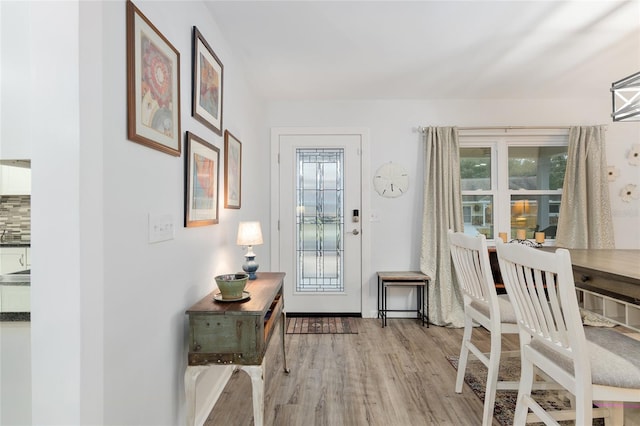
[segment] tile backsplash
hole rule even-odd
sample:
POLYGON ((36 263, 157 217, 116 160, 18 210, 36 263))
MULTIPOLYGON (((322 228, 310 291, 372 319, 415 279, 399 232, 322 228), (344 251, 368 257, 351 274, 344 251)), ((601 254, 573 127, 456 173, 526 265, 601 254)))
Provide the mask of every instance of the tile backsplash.
POLYGON ((0 235, 6 230, 3 241, 7 242, 14 241, 25 241, 29 242, 31 238, 31 224, 30 209, 31 195, 4 195, 0 197, 0 235))

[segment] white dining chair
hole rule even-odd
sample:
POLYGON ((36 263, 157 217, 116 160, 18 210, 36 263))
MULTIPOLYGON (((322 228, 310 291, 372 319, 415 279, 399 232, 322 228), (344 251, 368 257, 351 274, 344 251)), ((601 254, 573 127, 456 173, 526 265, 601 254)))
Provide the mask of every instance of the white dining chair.
POLYGON ((503 244, 499 241, 497 245, 498 259, 504 283, 515 311, 520 332, 521 360, 521 378, 513 425, 522 425, 536 417, 548 424, 558 425, 556 420, 574 418, 577 425, 592 425, 592 417, 605 417, 605 425, 623 425, 623 407, 625 402, 640 402, 640 342, 611 329, 582 326, 573 276, 570 254, 566 249, 558 249, 553 253, 516 244, 503 244), (534 367, 544 372, 575 397, 574 408, 568 411, 545 411, 531 396, 534 367), (601 408, 593 409, 593 403, 601 408), (534 415, 528 413, 529 408, 534 415))
POLYGON ((473 353, 488 369, 483 410, 483 426, 492 425, 492 420, 497 389, 518 390, 518 382, 498 381, 498 373, 501 355, 502 334, 515 334, 519 332, 514 311, 506 295, 498 296, 492 275, 486 241, 484 235, 471 236, 449 230, 450 251, 456 274, 464 300, 464 330, 459 359, 455 389, 456 394, 462 391, 469 352, 473 353), (475 323, 489 331, 491 344, 489 354, 483 353, 472 340, 472 331, 475 323))

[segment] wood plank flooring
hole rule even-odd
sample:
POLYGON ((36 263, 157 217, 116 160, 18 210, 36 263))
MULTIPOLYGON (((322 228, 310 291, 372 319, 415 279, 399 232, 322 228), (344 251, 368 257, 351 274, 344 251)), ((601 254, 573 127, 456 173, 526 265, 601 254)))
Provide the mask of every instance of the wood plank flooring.
MULTIPOLYGON (((286 335, 287 360, 291 373, 287 376, 283 371, 279 335, 274 335, 266 356, 265 401, 265 425, 300 426, 419 425, 481 425, 482 403, 466 385, 461 395, 454 392, 455 372, 446 359, 446 355, 458 355, 463 330, 433 326, 426 328, 413 319, 389 319, 387 327, 381 328, 380 321, 373 319, 358 319, 358 334, 325 334, 286 335)), ((253 425, 250 379, 244 372, 237 372, 230 380, 204 426, 253 425)), ((474 337, 483 351, 489 349, 488 333, 482 329, 475 329, 474 337)), ((517 350, 517 340, 505 338, 503 342, 504 350, 517 350)))

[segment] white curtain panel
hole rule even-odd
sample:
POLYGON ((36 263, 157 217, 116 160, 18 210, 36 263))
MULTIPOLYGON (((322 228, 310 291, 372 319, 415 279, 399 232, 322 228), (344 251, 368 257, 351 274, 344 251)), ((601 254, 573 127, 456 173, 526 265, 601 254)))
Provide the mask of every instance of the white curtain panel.
POLYGON ((460 184, 460 166, 458 133, 456 127, 429 127, 424 129, 425 139, 425 160, 423 226, 420 265, 421 271, 431 277, 429 289, 429 313, 431 323, 442 326, 462 327, 464 323, 463 297, 453 271, 447 235, 448 230, 463 231, 463 220, 460 184))
POLYGON ((567 248, 582 249, 611 249, 615 247, 611 214, 605 145, 605 128, 601 126, 577 126, 571 128, 569 134, 568 157, 563 188, 556 239, 556 245, 567 248))

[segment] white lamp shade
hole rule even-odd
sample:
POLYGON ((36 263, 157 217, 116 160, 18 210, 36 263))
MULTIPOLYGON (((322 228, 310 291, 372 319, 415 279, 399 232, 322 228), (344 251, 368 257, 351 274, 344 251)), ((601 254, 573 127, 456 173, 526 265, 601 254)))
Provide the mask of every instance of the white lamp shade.
POLYGON ((262 235, 260 222, 254 221, 249 222, 240 222, 239 224, 237 238, 237 245, 246 246, 251 246, 256 245, 263 244, 263 240, 262 235))

